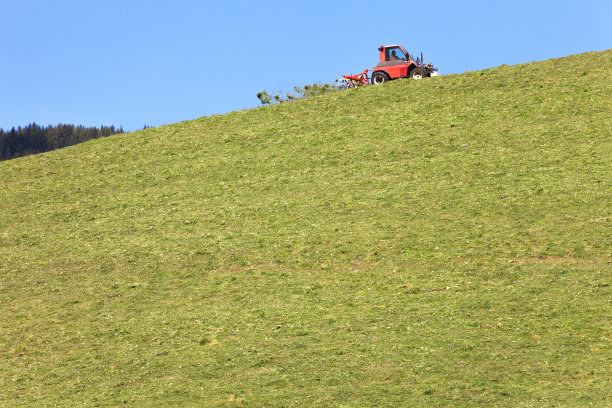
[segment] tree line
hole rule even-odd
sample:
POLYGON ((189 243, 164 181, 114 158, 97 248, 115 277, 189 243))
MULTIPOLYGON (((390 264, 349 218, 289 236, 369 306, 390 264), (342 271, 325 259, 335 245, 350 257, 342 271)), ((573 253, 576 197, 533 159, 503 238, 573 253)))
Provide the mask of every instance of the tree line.
POLYGON ((0 160, 5 160, 19 157, 31 154, 40 153, 69 146, 89 140, 124 133, 122 127, 116 128, 114 126, 88 127, 65 124, 44 127, 32 122, 29 126, 13 128, 8 132, 0 128, 0 160))

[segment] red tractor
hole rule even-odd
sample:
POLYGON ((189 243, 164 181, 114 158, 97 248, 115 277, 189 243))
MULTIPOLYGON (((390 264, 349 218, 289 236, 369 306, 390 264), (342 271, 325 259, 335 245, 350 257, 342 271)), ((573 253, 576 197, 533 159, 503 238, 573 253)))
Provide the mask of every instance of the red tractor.
POLYGON ((432 63, 424 64, 422 52, 420 58, 416 59, 401 46, 397 45, 382 46, 378 49, 380 52, 380 62, 372 70, 371 83, 378 85, 393 79, 409 77, 416 79, 421 79, 425 77, 438 76, 438 69, 433 67, 432 63))

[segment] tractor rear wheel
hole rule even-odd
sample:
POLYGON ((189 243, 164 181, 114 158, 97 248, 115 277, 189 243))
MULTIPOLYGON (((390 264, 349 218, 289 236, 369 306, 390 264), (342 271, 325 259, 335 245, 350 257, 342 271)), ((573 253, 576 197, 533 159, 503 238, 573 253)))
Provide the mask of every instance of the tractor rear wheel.
POLYGON ((417 67, 410 72, 410 77, 414 79, 421 79, 427 76, 424 69, 417 67))
POLYGON ((377 85, 383 84, 383 83, 388 81, 389 77, 385 72, 377 71, 372 76, 371 80, 372 84, 377 85))

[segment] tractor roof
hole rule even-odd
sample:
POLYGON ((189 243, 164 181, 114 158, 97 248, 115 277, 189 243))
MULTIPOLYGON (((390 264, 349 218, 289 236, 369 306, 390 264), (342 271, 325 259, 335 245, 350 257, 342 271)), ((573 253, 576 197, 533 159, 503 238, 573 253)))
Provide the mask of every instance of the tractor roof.
POLYGON ((403 46, 399 45, 382 45, 377 49, 382 52, 383 50, 387 48, 398 47, 405 50, 405 48, 403 46))

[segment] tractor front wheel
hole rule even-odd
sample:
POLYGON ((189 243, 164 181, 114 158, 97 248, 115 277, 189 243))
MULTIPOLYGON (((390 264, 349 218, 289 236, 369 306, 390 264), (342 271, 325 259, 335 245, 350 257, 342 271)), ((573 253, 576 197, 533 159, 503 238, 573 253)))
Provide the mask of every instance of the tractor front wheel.
POLYGON ((373 73, 371 80, 372 84, 377 85, 383 84, 383 83, 388 81, 389 80, 389 76, 385 73, 380 71, 373 73))
POLYGON ((410 77, 414 79, 421 79, 427 76, 424 69, 418 67, 416 68, 414 68, 410 73, 410 77))

